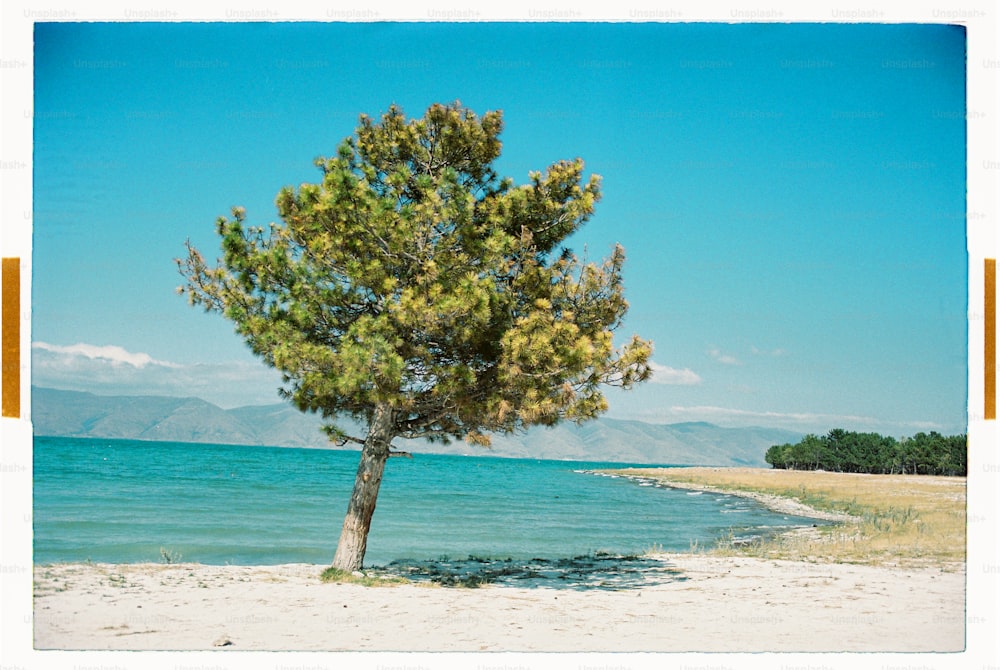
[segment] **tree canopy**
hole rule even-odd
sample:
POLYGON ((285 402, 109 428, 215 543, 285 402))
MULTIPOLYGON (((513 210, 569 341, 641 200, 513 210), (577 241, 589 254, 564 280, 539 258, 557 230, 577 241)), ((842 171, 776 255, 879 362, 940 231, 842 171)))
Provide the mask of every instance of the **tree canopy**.
POLYGON ((912 474, 967 475, 967 435, 944 436, 936 432, 921 433, 899 440, 874 433, 858 433, 834 428, 825 436, 808 435, 795 444, 773 445, 765 454, 765 461, 778 469, 819 470, 876 474, 912 474))
POLYGON ((180 289, 192 303, 228 317, 254 353, 283 374, 282 394, 302 410, 321 413, 333 438, 388 445, 394 437, 459 438, 488 445, 490 432, 509 432, 533 425, 592 419, 608 408, 602 385, 628 387, 649 377, 652 345, 636 336, 618 348, 612 339, 626 312, 622 278, 624 251, 619 245, 599 264, 580 259, 562 243, 589 219, 600 196, 600 177, 584 178, 583 160, 564 160, 531 174, 521 187, 497 175, 492 164, 501 152, 502 113, 494 110, 480 116, 456 103, 431 106, 422 118, 409 119, 394 105, 377 120, 362 115, 355 133, 344 140, 333 157, 316 159, 322 180, 282 189, 275 200, 281 223, 250 227, 242 207, 216 222, 224 256, 212 267, 191 243, 178 265, 187 282, 180 289), (342 433, 336 422, 343 415, 358 418, 371 427, 364 439, 342 433))

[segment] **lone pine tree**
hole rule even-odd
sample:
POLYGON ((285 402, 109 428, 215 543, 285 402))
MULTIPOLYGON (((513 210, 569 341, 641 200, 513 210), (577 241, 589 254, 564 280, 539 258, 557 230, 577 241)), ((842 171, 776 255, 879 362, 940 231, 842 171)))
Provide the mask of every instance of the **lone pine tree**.
POLYGON ((608 407, 601 386, 631 387, 650 376, 651 344, 636 336, 617 349, 612 339, 627 310, 622 283, 623 249, 619 246, 600 264, 584 262, 560 244, 589 218, 599 197, 599 176, 583 181, 583 161, 560 161, 518 187, 491 167, 501 150, 502 113, 495 111, 478 116, 456 103, 430 106, 423 118, 408 120, 395 105, 376 121, 362 114, 356 132, 341 143, 334 157, 315 160, 323 175, 319 183, 283 188, 275 199, 281 222, 265 228, 248 226, 243 207, 216 221, 223 255, 212 268, 188 240, 186 257, 177 260, 189 301, 229 318, 255 354, 282 373, 282 395, 303 411, 320 412, 332 440, 362 444, 360 461, 333 566, 348 571, 360 569, 381 480, 394 438, 461 439, 488 446, 490 433, 594 418, 608 407), (369 426, 364 439, 345 434, 336 421, 351 416, 369 426))

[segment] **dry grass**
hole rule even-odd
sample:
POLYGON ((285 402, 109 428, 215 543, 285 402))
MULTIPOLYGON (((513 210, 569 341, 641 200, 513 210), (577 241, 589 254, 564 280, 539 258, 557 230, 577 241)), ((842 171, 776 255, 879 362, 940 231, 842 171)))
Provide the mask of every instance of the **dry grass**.
POLYGON ((741 468, 620 469, 619 474, 648 477, 668 485, 726 492, 749 494, 778 509, 782 509, 782 501, 794 500, 816 510, 851 515, 849 520, 802 530, 736 547, 724 539, 710 553, 724 555, 746 555, 797 560, 903 566, 932 565, 951 568, 966 561, 966 479, 959 477, 888 475, 868 475, 741 468))

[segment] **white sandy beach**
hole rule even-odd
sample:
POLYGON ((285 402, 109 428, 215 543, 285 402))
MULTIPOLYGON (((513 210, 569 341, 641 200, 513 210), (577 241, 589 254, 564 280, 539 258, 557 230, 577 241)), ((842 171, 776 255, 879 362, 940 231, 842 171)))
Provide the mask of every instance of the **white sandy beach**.
POLYGON ((430 651, 957 651, 965 646, 965 575, 962 567, 910 569, 674 554, 663 557, 688 579, 621 591, 510 587, 493 584, 473 589, 409 584, 377 587, 320 583, 321 565, 252 566, 62 564, 34 567, 35 649, 430 651))

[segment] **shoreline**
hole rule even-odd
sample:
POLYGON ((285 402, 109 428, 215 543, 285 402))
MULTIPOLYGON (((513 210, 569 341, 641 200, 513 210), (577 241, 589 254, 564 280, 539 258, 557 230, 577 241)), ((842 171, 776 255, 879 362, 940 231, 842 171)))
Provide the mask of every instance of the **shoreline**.
POLYGON ((731 489, 704 484, 666 480, 650 474, 634 474, 633 471, 650 470, 646 468, 629 468, 631 469, 598 471, 599 472, 612 472, 620 476, 639 481, 653 482, 663 487, 733 496, 754 500, 774 512, 833 522, 849 522, 856 521, 860 518, 848 514, 819 510, 793 499, 777 495, 731 489))
POLYGON ((966 565, 967 517, 967 478, 927 475, 880 475, 735 467, 731 468, 689 467, 685 468, 634 468, 605 471, 620 477, 649 480, 660 486, 746 497, 779 512, 831 521, 830 525, 800 526, 774 536, 773 541, 720 545, 711 551, 717 555, 733 552, 737 555, 832 563, 855 563, 886 566, 935 567, 951 570, 964 570, 966 565))
MULTIPOLYGON (((327 565, 295 564, 256 566, 139 563, 135 564, 65 563, 33 566, 35 649, 92 650, 146 650, 398 652, 961 652, 966 644, 966 564, 937 559, 914 564, 886 561, 873 563, 735 554, 662 552, 648 554, 651 565, 639 581, 589 587, 579 578, 512 584, 492 583, 470 588, 414 582, 380 585, 322 582, 319 575, 327 565)), ((662 480, 636 469, 616 475, 654 480, 664 486, 752 498, 778 512, 831 521, 853 521, 856 517, 826 513, 781 496, 735 490, 713 485, 662 480)), ((816 528, 796 527, 787 534, 816 532, 816 528)))

